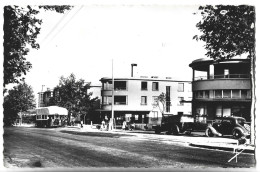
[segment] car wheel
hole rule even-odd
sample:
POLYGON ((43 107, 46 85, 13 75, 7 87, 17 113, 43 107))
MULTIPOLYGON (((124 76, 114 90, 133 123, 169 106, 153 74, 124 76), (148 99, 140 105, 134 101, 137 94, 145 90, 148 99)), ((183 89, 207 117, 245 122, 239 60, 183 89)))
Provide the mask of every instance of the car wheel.
POLYGON ((209 128, 207 128, 205 132, 205 135, 208 137, 213 137, 214 135, 211 129, 209 128))
POLYGON ((242 137, 242 135, 241 131, 234 129, 236 130, 233 130, 232 134, 235 139, 238 139, 242 137))

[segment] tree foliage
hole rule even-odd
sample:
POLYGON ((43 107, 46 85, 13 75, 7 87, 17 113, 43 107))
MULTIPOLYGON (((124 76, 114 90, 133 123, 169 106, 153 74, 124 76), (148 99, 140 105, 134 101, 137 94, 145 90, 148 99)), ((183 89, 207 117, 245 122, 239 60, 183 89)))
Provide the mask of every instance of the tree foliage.
POLYGON ((94 98, 91 98, 92 94, 92 92, 88 93, 88 89, 90 88, 90 83, 86 83, 83 79, 76 80, 75 74, 71 74, 70 76, 66 78, 62 76, 60 79, 58 87, 57 85, 54 90, 55 94, 52 100, 50 101, 54 104, 52 105, 57 105, 66 108, 69 112, 69 117, 71 114, 75 117, 79 115, 87 115, 90 111, 94 109, 95 104, 98 100, 98 97, 94 98))
POLYGON ((200 6, 198 12, 202 16, 202 20, 198 22, 196 26, 202 33, 201 35, 195 35, 192 39, 201 40, 206 43, 205 47, 207 51, 206 56, 218 60, 224 59, 228 59, 241 54, 248 53, 248 57, 250 58, 254 56, 255 48, 255 10, 254 6, 240 5, 241 6, 219 5, 214 6, 209 5, 205 6, 200 6))
POLYGON ((4 107, 4 121, 5 125, 9 125, 14 123, 14 120, 18 117, 18 113, 21 112, 27 111, 27 110, 35 108, 36 104, 34 94, 32 88, 24 82, 23 82, 8 91, 8 96, 7 94, 4 98, 3 109, 4 107))
POLYGON ((157 103, 156 101, 158 108, 159 106, 159 108, 161 112, 163 116, 164 114, 166 101, 166 97, 165 93, 162 92, 158 97, 157 99, 157 103), (160 103, 162 106, 162 107, 158 104, 160 103))
POLYGON ((29 61, 26 61, 26 56, 28 53, 30 48, 39 49, 40 47, 36 40, 37 37, 40 32, 40 25, 42 24, 42 20, 37 17, 41 9, 55 11, 59 13, 64 13, 64 11, 73 8, 70 6, 37 6, 32 7, 28 5, 29 6, 23 7, 17 6, 5 6, 4 9, 4 70, 4 83, 3 81, 4 86, 10 83, 19 83, 19 78, 23 79, 21 76, 24 75, 31 69, 32 65, 29 61))

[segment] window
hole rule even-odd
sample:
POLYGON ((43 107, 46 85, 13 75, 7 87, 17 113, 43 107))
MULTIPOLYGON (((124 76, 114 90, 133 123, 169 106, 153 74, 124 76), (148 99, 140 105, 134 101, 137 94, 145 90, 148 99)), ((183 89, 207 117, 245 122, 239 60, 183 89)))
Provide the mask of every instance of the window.
POLYGON ((114 90, 127 90, 127 82, 125 81, 115 81, 114 84, 114 90))
POLYGON ((111 90, 112 88, 112 81, 106 81, 108 82, 104 82, 103 85, 103 90, 111 90))
POLYGON ((231 116, 231 108, 223 108, 223 117, 230 116, 231 116))
POLYGON ((182 102, 184 99, 184 97, 178 97, 178 104, 179 106, 183 106, 185 104, 182 102))
POLYGON ((231 98, 231 90, 223 90, 223 98, 231 98))
POLYGON ((112 104, 112 96, 103 96, 103 104, 106 105, 112 104))
POLYGON ((141 105, 147 105, 147 96, 141 96, 141 105))
POLYGON ((157 82, 153 82, 152 85, 152 90, 154 91, 158 91, 159 89, 159 83, 157 82))
POLYGON ((215 98, 222 98, 222 90, 215 90, 215 98))
POLYGON ((141 82, 141 90, 148 90, 147 87, 147 82, 141 82))
POLYGON ((242 99, 246 99, 247 95, 247 90, 241 90, 241 97, 242 99))
POLYGON ((209 91, 208 90, 204 91, 205 95, 204 93, 204 98, 209 98, 209 91))
POLYGON ((251 97, 251 90, 241 90, 241 98, 244 99, 250 99, 251 97))
POLYGON ((199 91, 195 92, 195 97, 198 98, 203 98, 203 91, 199 91))
POLYGON ((221 117, 222 115, 222 106, 220 105, 216 107, 216 117, 221 117))
POLYGON ((117 105, 126 105, 127 103, 127 96, 114 96, 114 104, 117 105))
POLYGON ((247 99, 250 99, 251 97, 251 90, 247 90, 247 99))
POLYGON ((240 90, 232 90, 232 98, 240 98, 240 90))
POLYGON ((178 92, 184 92, 184 83, 178 83, 178 92))
POLYGON ((209 98, 214 98, 214 90, 210 90, 209 93, 209 98))

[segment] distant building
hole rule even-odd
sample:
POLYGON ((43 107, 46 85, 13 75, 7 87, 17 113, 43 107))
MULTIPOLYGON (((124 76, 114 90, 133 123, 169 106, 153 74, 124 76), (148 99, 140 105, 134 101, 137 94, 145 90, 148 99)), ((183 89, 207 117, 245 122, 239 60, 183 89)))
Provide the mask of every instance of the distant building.
MULTIPOLYGON (((47 88, 47 90, 40 92, 38 92, 38 107, 45 107, 53 105, 51 101, 51 98, 53 98, 57 100, 60 99, 59 95, 59 91, 54 89, 51 89, 47 88)), ((93 93, 91 97, 91 98, 95 98, 96 97, 100 98, 100 92, 101 86, 91 86, 90 84, 90 88, 88 90, 89 94, 91 92, 93 93)))
POLYGON ((250 65, 250 59, 233 59, 225 60, 217 62, 211 59, 199 59, 194 61, 189 65, 193 70, 193 79, 192 83, 193 99, 192 108, 193 114, 197 116, 197 120, 201 121, 210 120, 214 119, 215 117, 232 116, 230 115, 244 117, 249 123, 250 119, 251 97, 250 65))
MULTIPOLYGON (((136 127, 142 129, 145 127, 152 128, 152 125, 156 125, 161 122, 162 114, 160 107, 156 104, 158 96, 163 92, 166 95, 165 114, 186 114, 191 115, 191 102, 190 102, 192 98, 191 83, 190 81, 176 81, 169 77, 165 78, 159 78, 155 76, 153 77, 141 77, 119 78, 114 78, 114 104, 113 108, 114 112, 114 117, 117 125, 121 125, 124 120, 128 122, 130 121, 134 122, 136 127)), ((100 80, 102 84, 101 97, 101 109, 99 110, 101 115, 101 119, 109 120, 111 118, 112 102, 112 78, 101 78, 100 80)))

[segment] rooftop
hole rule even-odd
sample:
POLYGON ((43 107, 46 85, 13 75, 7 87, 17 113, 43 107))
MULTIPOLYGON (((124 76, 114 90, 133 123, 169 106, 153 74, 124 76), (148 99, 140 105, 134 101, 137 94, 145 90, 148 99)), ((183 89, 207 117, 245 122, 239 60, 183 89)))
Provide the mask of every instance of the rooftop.
MULTIPOLYGON (((167 77, 151 76, 140 76, 136 77, 117 77, 113 79, 116 80, 145 80, 160 81, 178 82, 192 82, 190 81, 185 80, 187 81, 185 81, 177 80, 171 77, 167 77)), ((112 80, 112 77, 104 77, 100 79, 100 81, 111 80, 112 80)))

